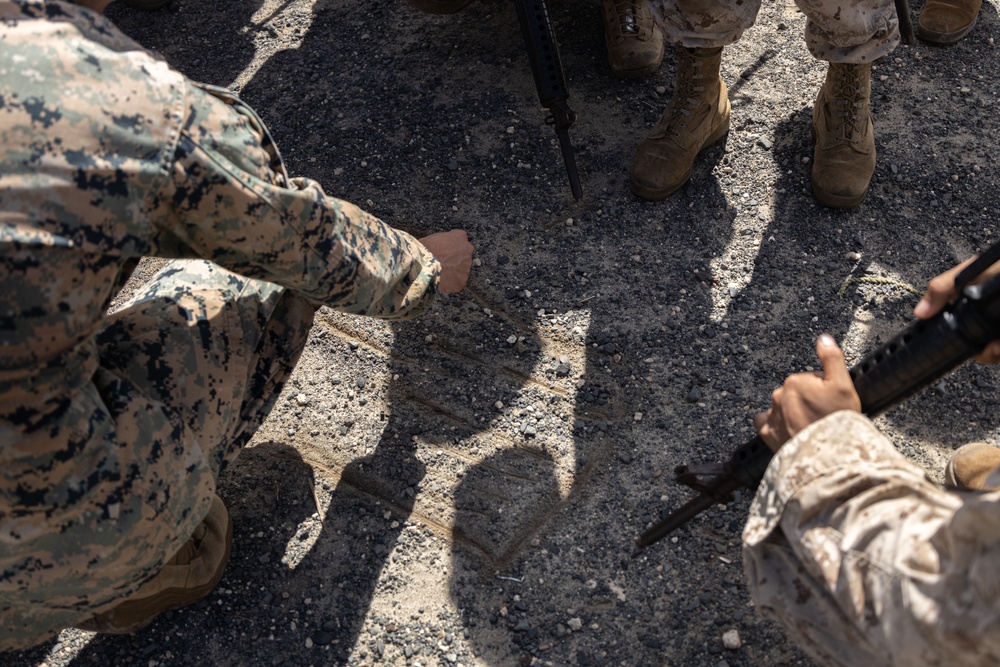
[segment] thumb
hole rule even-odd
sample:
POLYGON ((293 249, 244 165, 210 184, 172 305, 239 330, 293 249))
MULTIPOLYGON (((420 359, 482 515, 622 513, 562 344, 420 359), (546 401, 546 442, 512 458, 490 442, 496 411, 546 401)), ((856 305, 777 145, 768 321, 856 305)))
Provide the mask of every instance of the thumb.
POLYGON ((852 384, 849 371, 842 352, 832 336, 828 334, 822 334, 818 339, 816 345, 816 351, 824 371, 824 379, 828 382, 832 382, 852 384))

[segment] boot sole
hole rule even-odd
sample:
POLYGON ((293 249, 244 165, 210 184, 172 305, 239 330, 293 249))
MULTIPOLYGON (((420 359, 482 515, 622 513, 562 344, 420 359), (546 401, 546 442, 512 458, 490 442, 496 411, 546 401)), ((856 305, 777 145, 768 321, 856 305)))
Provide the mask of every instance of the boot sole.
POLYGON ((978 14, 969 25, 956 31, 944 33, 929 30, 925 28, 918 22, 916 34, 921 40, 937 45, 946 46, 954 44, 958 42, 968 34, 975 26, 978 20, 978 14))
POLYGON ((817 186, 811 176, 811 188, 815 199, 821 204, 829 208, 842 209, 848 209, 857 207, 862 203, 867 194, 868 187, 859 196, 840 196, 831 194, 821 190, 817 186))
POLYGON ((660 68, 662 61, 662 57, 658 61, 639 69, 625 69, 617 68, 609 62, 610 67, 614 75, 620 78, 629 79, 636 79, 641 78, 653 73, 660 68))
MULTIPOLYGON (((630 179, 630 189, 633 194, 648 201, 660 201, 675 193, 687 183, 693 170, 693 165, 678 183, 668 188, 649 188, 630 179)), ((730 116, 727 115, 725 121, 709 136, 698 150, 698 155, 707 148, 719 141, 729 132, 730 124, 730 116)))

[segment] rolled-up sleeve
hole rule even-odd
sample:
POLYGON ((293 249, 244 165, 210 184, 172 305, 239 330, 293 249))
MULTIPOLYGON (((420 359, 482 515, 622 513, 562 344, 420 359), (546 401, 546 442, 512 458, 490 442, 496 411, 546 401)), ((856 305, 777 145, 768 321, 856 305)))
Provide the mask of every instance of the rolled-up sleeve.
POLYGON ((258 116, 231 92, 206 86, 189 85, 176 150, 168 165, 167 186, 156 192, 151 205, 156 255, 205 258, 242 275, 283 285, 314 301, 345 312, 395 319, 413 316, 425 309, 435 291, 441 266, 419 241, 350 203, 327 195, 317 182, 302 178, 289 179, 276 147, 258 116))
POLYGON ((1000 497, 1000 493, 950 492, 928 479, 922 469, 906 460, 864 416, 846 410, 826 417, 798 434, 776 454, 755 497, 744 533, 744 565, 754 602, 764 615, 779 620, 792 637, 823 665, 1000 665, 1000 497))

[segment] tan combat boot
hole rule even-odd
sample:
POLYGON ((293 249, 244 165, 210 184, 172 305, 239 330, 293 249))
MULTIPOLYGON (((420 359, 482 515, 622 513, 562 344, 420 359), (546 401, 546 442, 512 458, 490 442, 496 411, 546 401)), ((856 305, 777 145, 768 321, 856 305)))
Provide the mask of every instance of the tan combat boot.
POLYGON ((917 36, 926 41, 940 45, 948 45, 956 43, 969 33, 976 24, 981 5, 981 0, 928 0, 920 14, 916 32, 917 36))
POLYGON ((128 598, 114 607, 76 626, 79 630, 116 634, 132 633, 146 627, 162 612, 191 604, 208 595, 219 583, 231 552, 232 536, 232 521, 221 498, 216 495, 208 514, 185 545, 166 563, 161 571, 128 598))
POLYGON ((662 116, 650 133, 639 145, 633 158, 630 174, 630 184, 633 194, 648 200, 661 200, 674 193, 688 180, 696 157, 700 151, 723 137, 729 130, 730 108, 727 88, 720 76, 722 48, 704 49, 691 49, 678 46, 676 50, 676 81, 673 94, 662 116))
POLYGON ((993 491, 1000 490, 1000 486, 993 486, 986 484, 989 478, 1000 466, 1000 448, 981 442, 966 444, 954 452, 945 469, 945 485, 962 490, 993 491))
POLYGON ((851 208, 860 204, 866 194, 875 166, 874 126, 870 111, 870 64, 830 63, 826 79, 819 92, 812 114, 812 128, 815 140, 815 148, 811 180, 814 197, 822 204, 832 208, 851 208))
POLYGON ((610 66, 614 74, 623 78, 638 78, 654 72, 661 64, 664 53, 663 35, 660 29, 655 23, 645 0, 602 0, 605 38, 610 66))

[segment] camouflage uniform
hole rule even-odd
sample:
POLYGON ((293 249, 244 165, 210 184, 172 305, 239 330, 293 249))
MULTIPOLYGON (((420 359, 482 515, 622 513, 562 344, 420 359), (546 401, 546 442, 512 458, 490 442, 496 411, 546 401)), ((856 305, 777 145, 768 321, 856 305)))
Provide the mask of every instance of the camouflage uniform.
MULTIPOLYGON (((1000 493, 952 492, 930 481, 921 469, 907 461, 863 415, 843 410, 815 423, 784 445, 770 465, 755 498, 743 535, 745 570, 755 604, 764 615, 780 621, 792 638, 821 664, 848 667, 906 666, 996 666, 1000 659, 1000 493)), ((987 483, 1000 482, 996 474, 987 483)))
MULTIPOLYGON (((797 5, 807 18, 805 40, 810 53, 819 60, 842 63, 869 63, 891 52, 899 42, 898 21, 892 0, 795 0, 797 5)), ((754 24, 760 5, 760 0, 649 0, 656 10, 663 12, 661 24, 666 42, 692 48, 712 48, 726 46, 737 41, 745 31, 754 24)))
POLYGON ((219 469, 245 444, 268 411, 301 352, 318 303, 353 313, 400 319, 421 313, 435 292, 440 266, 419 242, 344 201, 328 197, 314 181, 288 178, 278 153, 257 116, 231 93, 192 83, 119 32, 107 20, 74 5, 38 0, 0 1, 0 277, 0 636, 0 649, 27 647, 110 607, 154 575, 184 543, 208 511, 219 469), (106 314, 121 267, 141 256, 175 258, 114 314, 106 314))

